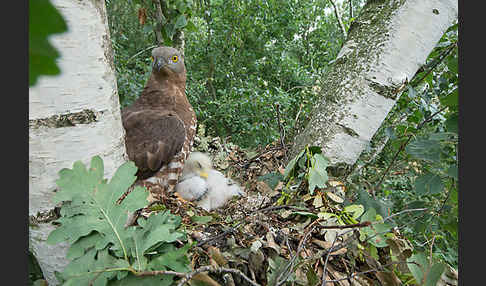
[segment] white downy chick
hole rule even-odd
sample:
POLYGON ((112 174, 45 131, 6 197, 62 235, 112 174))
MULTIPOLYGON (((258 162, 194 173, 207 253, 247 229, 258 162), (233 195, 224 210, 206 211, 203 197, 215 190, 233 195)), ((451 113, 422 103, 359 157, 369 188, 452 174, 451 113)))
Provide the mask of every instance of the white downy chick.
POLYGON ((175 188, 176 193, 184 200, 195 202, 199 206, 208 211, 213 210, 222 206, 234 196, 239 196, 245 194, 240 186, 230 179, 226 178, 222 173, 216 170, 212 169, 212 164, 210 158, 206 154, 199 152, 192 152, 189 156, 185 163, 183 171, 178 183, 175 188))

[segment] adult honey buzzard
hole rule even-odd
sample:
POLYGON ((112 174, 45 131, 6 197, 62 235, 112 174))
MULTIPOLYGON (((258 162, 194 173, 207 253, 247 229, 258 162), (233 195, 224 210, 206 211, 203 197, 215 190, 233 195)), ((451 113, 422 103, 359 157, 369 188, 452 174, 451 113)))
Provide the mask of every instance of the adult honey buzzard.
POLYGON ((122 120, 126 133, 125 141, 128 158, 138 167, 137 178, 145 185, 158 186, 164 191, 171 192, 175 186, 182 171, 184 163, 192 148, 197 123, 195 113, 185 94, 186 80, 186 70, 183 57, 177 49, 162 46, 152 49, 152 72, 142 92, 135 102, 122 110, 122 120))

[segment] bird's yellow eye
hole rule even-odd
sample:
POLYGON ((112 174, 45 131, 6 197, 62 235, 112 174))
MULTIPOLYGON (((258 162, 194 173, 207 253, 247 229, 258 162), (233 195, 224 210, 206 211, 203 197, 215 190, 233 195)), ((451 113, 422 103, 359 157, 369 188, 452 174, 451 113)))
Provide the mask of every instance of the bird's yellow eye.
POLYGON ((171 58, 171 59, 174 63, 178 62, 178 56, 177 55, 173 55, 171 58))

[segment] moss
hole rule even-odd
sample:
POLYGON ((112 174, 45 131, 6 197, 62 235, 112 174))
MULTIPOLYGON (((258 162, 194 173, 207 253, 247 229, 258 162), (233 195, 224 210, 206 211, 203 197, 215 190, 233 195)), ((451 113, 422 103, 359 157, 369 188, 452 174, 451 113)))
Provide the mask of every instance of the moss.
POLYGON ((343 128, 344 132, 350 136, 356 138, 360 137, 359 136, 359 134, 352 129, 344 125, 338 123, 337 125, 338 125, 343 128))
POLYGON ((36 129, 41 127, 56 128, 66 127, 70 127, 74 126, 78 124, 88 124, 99 121, 98 120, 103 113, 104 112, 97 112, 90 110, 86 109, 80 112, 58 115, 54 115, 50 117, 41 119, 29 120, 29 129, 36 129))
MULTIPOLYGON (((307 144, 315 144, 319 141, 325 142, 327 138, 331 138, 340 128, 333 128, 337 125, 345 129, 346 133, 353 137, 357 136, 356 132, 339 124, 339 121, 349 112, 344 108, 350 103, 366 96, 365 91, 362 87, 365 77, 378 62, 379 58, 386 46, 390 33, 388 32, 391 19, 396 11, 405 4, 405 0, 374 0, 367 3, 358 17, 353 23, 353 29, 349 31, 347 40, 338 57, 322 82, 321 94, 322 98, 311 112, 311 119, 302 134, 297 137, 293 149, 294 153, 307 144)), ((396 100, 397 96, 397 86, 385 86, 368 82, 367 84, 382 96, 396 100)))

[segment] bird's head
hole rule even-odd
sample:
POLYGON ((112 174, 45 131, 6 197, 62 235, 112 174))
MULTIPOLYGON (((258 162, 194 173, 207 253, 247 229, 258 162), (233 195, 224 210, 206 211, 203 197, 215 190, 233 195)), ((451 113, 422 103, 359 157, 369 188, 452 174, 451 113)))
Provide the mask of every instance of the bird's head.
POLYGON ((201 177, 207 179, 209 172, 212 168, 210 157, 205 154, 200 152, 191 152, 185 163, 183 173, 194 173, 201 177))
POLYGON ((185 68, 183 56, 181 54, 177 49, 170 47, 161 46, 153 49, 151 58, 152 60, 152 68, 153 72, 160 73, 166 73, 164 74, 173 73, 180 74, 185 72, 185 68))

